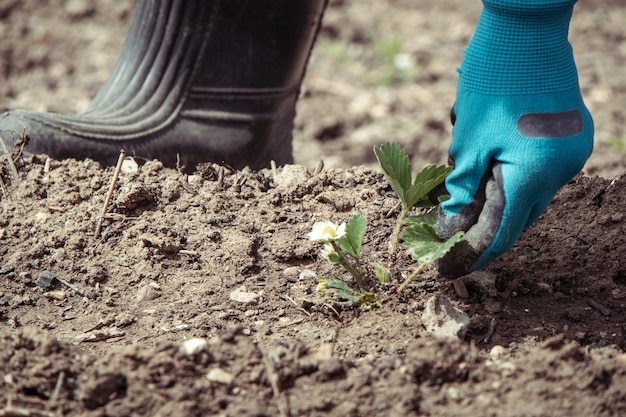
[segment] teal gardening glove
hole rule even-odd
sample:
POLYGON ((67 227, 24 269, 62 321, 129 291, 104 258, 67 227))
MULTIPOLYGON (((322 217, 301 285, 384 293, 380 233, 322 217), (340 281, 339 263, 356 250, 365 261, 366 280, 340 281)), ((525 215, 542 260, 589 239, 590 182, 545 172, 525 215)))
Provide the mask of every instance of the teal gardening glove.
POLYGON ((484 8, 473 37, 467 48, 459 73, 457 97, 451 115, 454 127, 450 155, 454 169, 445 182, 451 198, 440 205, 437 233, 445 240, 460 229, 466 232, 464 238, 451 252, 438 262, 438 269, 444 277, 455 278, 484 267, 506 251, 515 243, 523 230, 531 225, 547 207, 558 190, 581 170, 593 148, 593 121, 582 100, 571 47, 567 39, 569 24, 575 0, 483 0, 484 8))

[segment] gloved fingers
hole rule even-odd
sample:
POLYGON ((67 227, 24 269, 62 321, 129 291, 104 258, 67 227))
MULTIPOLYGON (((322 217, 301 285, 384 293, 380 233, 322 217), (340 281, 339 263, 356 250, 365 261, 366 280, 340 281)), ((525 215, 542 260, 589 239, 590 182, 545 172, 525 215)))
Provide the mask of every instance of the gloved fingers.
POLYGON ((470 272, 473 267, 492 244, 494 238, 500 228, 506 202, 505 198, 501 163, 495 162, 489 171, 483 176, 479 188, 473 201, 454 216, 448 216, 440 209, 437 231, 439 236, 444 240, 461 229, 466 232, 461 241, 453 247, 451 251, 437 262, 437 267, 441 275, 447 278, 456 278, 470 272))

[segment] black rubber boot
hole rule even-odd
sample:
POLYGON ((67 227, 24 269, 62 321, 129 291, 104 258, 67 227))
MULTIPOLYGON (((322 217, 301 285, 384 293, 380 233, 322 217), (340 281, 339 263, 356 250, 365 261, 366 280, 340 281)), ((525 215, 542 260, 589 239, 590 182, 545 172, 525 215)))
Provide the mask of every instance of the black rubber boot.
POLYGON ((74 116, 13 110, 0 116, 0 133, 9 146, 24 130, 31 139, 25 151, 32 154, 43 153, 55 158, 91 158, 107 165, 115 164, 121 148, 131 155, 151 159, 158 159, 168 166, 176 166, 178 156, 180 164, 192 169, 200 162, 223 162, 235 168, 249 167, 258 169, 268 166, 271 159, 279 165, 292 162, 292 131, 296 102, 307 62, 327 0, 294 1, 290 0, 139 0, 123 49, 110 78, 83 113, 74 116))

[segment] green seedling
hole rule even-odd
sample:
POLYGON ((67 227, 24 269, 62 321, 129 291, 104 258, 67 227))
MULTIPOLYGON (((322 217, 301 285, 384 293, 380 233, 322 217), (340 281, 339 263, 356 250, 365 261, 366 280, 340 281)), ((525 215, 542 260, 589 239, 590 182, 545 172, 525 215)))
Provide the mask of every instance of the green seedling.
POLYGON ((361 291, 356 291, 350 288, 347 283, 339 279, 321 279, 318 284, 318 293, 325 294, 327 290, 331 290, 341 299, 349 301, 363 310, 368 310, 379 304, 374 292, 364 290, 366 270, 361 264, 359 258, 361 254, 362 243, 366 230, 367 224, 365 218, 359 214, 354 214, 347 223, 337 224, 330 222, 316 222, 308 236, 311 241, 326 243, 320 255, 333 265, 343 267, 355 279, 361 291))
POLYGON ((375 307, 379 307, 380 303, 377 298, 375 292, 367 291, 362 289, 358 292, 349 287, 344 281, 337 279, 321 279, 318 284, 317 289, 318 293, 325 294, 327 290, 332 290, 339 299, 348 301, 357 306, 363 311, 367 311, 375 307))
POLYGON ((331 222, 316 222, 308 236, 310 240, 322 243, 326 243, 322 252, 322 256, 334 265, 341 266, 351 274, 361 288, 365 287, 364 270, 360 263, 359 257, 361 253, 361 248, 362 242, 367 226, 365 218, 359 214, 355 214, 349 220, 347 224, 343 223, 339 225, 331 222))
POLYGON ((396 82, 408 80, 414 77, 420 71, 413 56, 409 53, 405 52, 402 42, 399 38, 393 38, 388 40, 377 42, 374 48, 378 56, 378 60, 382 61, 379 70, 375 72, 377 81, 382 84, 392 84, 396 82))
POLYGON ((380 283, 385 284, 390 282, 390 279, 388 270, 381 264, 376 262, 377 263, 374 263, 375 274, 377 279, 380 283))
MULTIPOLYGON (((392 263, 389 269, 378 263, 374 263, 374 274, 380 283, 388 283, 393 275, 393 262, 402 230, 403 245, 411 256, 419 265, 415 272, 400 286, 399 291, 404 288, 429 264, 444 256, 461 238, 463 233, 459 232, 446 241, 441 241, 436 233, 437 212, 435 208, 425 215, 406 217, 410 210, 416 207, 428 208, 438 204, 429 198, 429 193, 442 183, 452 169, 447 167, 432 165, 425 167, 413 179, 409 157, 397 143, 388 142, 374 150, 387 180, 400 199, 402 209, 390 240, 389 249, 392 263)), ((310 240, 326 244, 320 254, 333 265, 343 267, 357 281, 360 291, 352 290, 345 281, 337 279, 323 279, 319 281, 318 292, 324 293, 331 288, 339 298, 350 301, 362 309, 369 309, 379 304, 375 293, 366 290, 367 269, 360 262, 361 249, 367 226, 365 218, 359 214, 354 214, 347 223, 336 224, 328 221, 315 223, 308 236, 310 240)))
POLYGON ((397 220, 389 245, 389 250, 391 257, 397 251, 400 233, 404 219, 413 207, 431 207, 436 204, 430 199, 428 194, 443 182, 452 169, 442 165, 429 165, 425 167, 412 179, 411 164, 408 155, 397 143, 387 142, 374 150, 385 177, 400 199, 401 203, 401 212, 397 220))
POLYGON ((441 165, 427 165, 412 178, 412 170, 410 160, 407 154, 397 143, 387 142, 374 150, 385 177, 400 199, 401 203, 401 212, 396 222, 389 244, 389 251, 391 260, 390 273, 393 274, 395 255, 403 226, 407 226, 402 238, 405 246, 412 258, 419 262, 420 266, 403 284, 400 289, 404 288, 422 271, 425 266, 434 262, 445 255, 461 238, 463 233, 459 232, 446 241, 441 241, 436 234, 437 211, 435 209, 425 216, 406 218, 410 210, 416 207, 426 208, 439 204, 431 200, 429 193, 441 184, 453 168, 441 165))

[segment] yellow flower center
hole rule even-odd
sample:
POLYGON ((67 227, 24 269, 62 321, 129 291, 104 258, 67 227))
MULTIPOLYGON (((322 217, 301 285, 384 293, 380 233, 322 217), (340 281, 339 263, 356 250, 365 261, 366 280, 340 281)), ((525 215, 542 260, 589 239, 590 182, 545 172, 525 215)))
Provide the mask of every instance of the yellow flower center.
POLYGON ((322 234, 325 236, 335 237, 336 235, 336 231, 333 227, 329 226, 325 226, 327 227, 324 227, 322 234))

